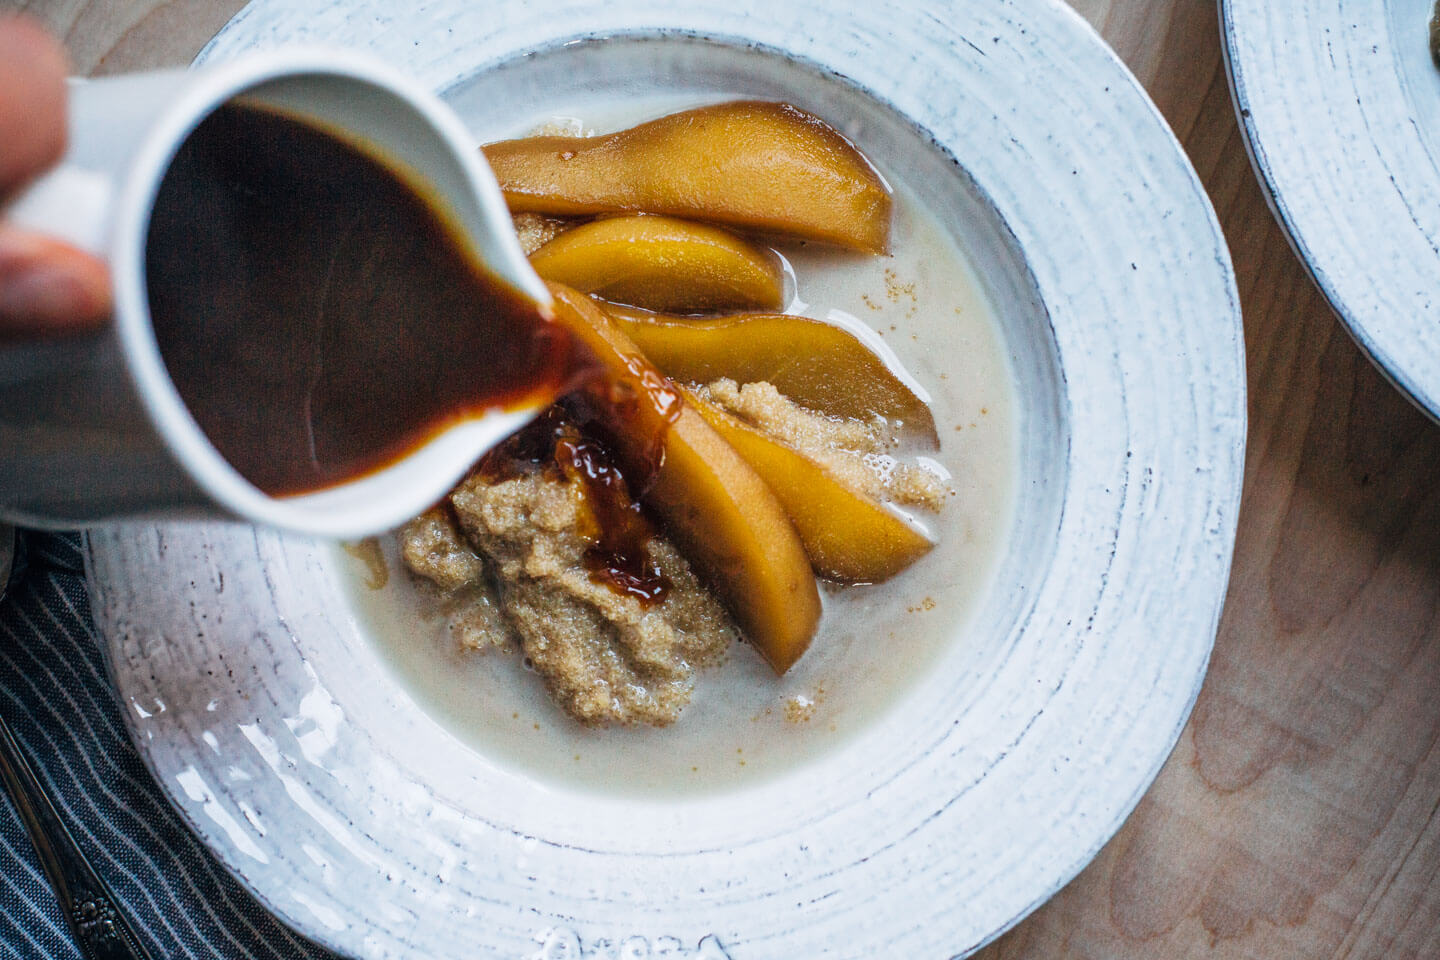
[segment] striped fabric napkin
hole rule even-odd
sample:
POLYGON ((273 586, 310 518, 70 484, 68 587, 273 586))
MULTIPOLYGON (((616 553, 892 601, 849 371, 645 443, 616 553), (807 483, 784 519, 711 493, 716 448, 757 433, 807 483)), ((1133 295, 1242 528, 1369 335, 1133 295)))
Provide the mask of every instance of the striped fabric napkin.
MULTIPOLYGON (((110 885, 155 959, 319 960, 336 956, 295 934, 263 909, 186 829, 132 748, 107 677, 89 612, 78 536, 30 533, 20 535, 15 573, 0 609, 0 714, 8 721, 91 864, 110 885)), ((82 960, 12 806, 0 794, 0 957, 18 960, 82 960)))

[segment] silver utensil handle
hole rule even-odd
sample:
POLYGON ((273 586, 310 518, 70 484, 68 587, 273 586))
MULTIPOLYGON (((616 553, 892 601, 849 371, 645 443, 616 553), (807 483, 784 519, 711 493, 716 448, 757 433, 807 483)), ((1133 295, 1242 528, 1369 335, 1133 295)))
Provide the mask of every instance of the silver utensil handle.
POLYGON ((20 816, 42 867, 54 891, 78 945, 89 960, 150 960, 150 956, 141 944, 107 887, 90 865, 59 816, 25 757, 8 724, 0 716, 0 781, 20 816))

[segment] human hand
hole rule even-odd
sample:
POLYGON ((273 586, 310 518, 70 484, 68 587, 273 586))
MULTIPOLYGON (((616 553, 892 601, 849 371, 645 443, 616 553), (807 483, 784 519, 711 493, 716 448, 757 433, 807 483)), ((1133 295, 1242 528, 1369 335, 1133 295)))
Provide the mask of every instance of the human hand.
MULTIPOLYGON (((60 335, 93 329, 103 324, 111 312, 111 294, 107 269, 101 261, 59 241, 21 229, 0 219, 0 341, 60 335)), ((0 146, 0 205, 14 197, 24 185, 57 162, 64 152, 66 135, 66 54, 41 27, 25 17, 0 17, 0 146)))

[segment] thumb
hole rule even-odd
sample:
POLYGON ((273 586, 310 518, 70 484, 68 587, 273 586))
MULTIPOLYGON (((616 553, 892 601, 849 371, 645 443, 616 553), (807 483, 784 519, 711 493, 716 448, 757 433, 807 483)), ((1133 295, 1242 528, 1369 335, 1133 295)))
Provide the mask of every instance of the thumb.
POLYGON ((112 303, 108 272, 103 263, 89 255, 54 239, 0 224, 0 341, 85 332, 102 326, 110 315, 112 303))

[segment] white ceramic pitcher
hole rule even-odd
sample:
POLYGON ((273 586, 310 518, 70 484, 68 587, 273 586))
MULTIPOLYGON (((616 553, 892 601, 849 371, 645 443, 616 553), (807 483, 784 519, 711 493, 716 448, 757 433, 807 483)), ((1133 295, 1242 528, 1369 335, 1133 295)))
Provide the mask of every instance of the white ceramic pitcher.
POLYGON ((432 93, 371 59, 329 50, 296 50, 262 54, 202 69, 156 72, 70 83, 69 148, 60 165, 24 193, 3 215, 96 253, 108 262, 115 293, 114 321, 101 334, 0 347, 0 519, 29 526, 70 527, 139 516, 226 515, 326 537, 359 537, 392 528, 443 496, 480 454, 529 420, 534 410, 494 413, 454 426, 392 466, 322 491, 282 498, 268 496, 241 476, 209 443, 170 380, 151 326, 144 270, 149 215, 161 180, 182 141, 210 111, 234 96, 283 108, 353 133, 427 180, 450 208, 493 273, 543 304, 551 297, 522 254, 496 181, 458 117, 432 93))

